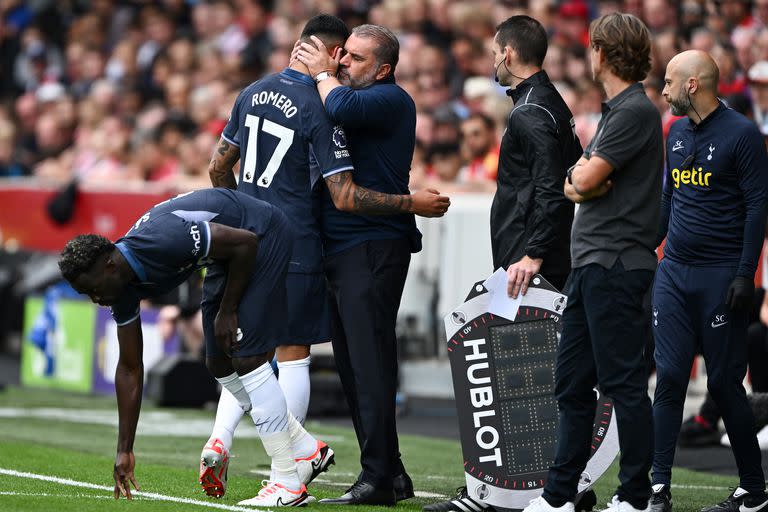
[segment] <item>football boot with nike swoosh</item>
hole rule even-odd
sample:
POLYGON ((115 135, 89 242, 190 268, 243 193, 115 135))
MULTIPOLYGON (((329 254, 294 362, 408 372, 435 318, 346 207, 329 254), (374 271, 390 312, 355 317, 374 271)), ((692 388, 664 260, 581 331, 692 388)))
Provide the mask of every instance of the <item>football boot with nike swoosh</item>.
POLYGON ((279 483, 265 480, 262 483, 263 487, 255 497, 245 500, 239 502, 238 505, 243 505, 257 507, 292 507, 303 506, 315 500, 314 497, 310 496, 307 491, 306 486, 302 484, 300 490, 291 490, 279 483))
POLYGON ((326 443, 318 440, 316 451, 310 456, 303 458, 295 458, 299 480, 305 485, 309 485, 319 474, 328 470, 329 466, 335 464, 333 451, 326 443))
POLYGON ((768 511, 768 498, 764 491, 759 495, 753 494, 738 486, 726 500, 716 505, 702 508, 700 512, 753 512, 768 511))

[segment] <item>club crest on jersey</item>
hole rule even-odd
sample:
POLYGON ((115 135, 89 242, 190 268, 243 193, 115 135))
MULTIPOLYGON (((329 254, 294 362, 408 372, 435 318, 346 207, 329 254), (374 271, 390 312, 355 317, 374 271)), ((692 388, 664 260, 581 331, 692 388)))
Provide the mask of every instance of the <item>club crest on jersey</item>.
POLYGON ((347 147, 347 142, 346 135, 342 127, 337 125, 334 129, 332 136, 332 140, 336 146, 343 149, 347 147))

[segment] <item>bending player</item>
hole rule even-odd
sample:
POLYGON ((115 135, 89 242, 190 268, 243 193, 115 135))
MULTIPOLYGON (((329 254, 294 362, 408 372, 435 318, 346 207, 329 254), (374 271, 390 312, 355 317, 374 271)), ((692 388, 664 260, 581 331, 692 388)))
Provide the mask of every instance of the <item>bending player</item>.
MULTIPOLYGON (((381 193, 358 186, 349 177, 354 171, 343 127, 334 125, 327 114, 306 65, 294 60, 289 67, 249 85, 238 97, 209 166, 209 175, 214 186, 234 188, 279 207, 290 219, 295 233, 294 248, 287 276, 289 344, 277 348, 279 382, 285 394, 289 411, 302 423, 308 407, 310 387, 309 375, 310 345, 330 341, 330 321, 325 280, 322 270, 322 244, 317 217, 319 177, 339 181, 344 186, 328 186, 337 209, 365 215, 389 215, 399 213, 414 213, 424 216, 442 216, 449 206, 449 199, 431 191, 421 191, 411 195, 397 195, 381 193), (241 158, 239 181, 235 181, 232 169, 241 158)), ((226 468, 234 431, 243 413, 230 393, 222 391, 213 431, 201 455, 201 482, 208 495, 222 496, 226 488, 226 468)), ((301 41, 309 42, 312 35, 320 38, 331 53, 339 52, 350 33, 341 18, 321 13, 310 19, 302 30, 301 41)), ((296 458, 300 475, 306 483, 333 463, 333 451, 322 442, 313 445, 301 443, 297 448, 296 458)))
POLYGON ((185 194, 156 205, 139 219, 123 238, 114 243, 98 235, 81 235, 69 241, 61 255, 59 266, 65 279, 80 293, 88 295, 94 303, 110 307, 116 322, 120 352, 115 379, 119 417, 118 447, 114 468, 115 498, 123 495, 131 499, 130 484, 139 489, 134 474, 135 461, 133 448, 143 389, 142 335, 138 301, 166 293, 187 279, 190 274, 207 265, 211 273, 205 278, 202 307, 207 366, 216 379, 234 396, 240 408, 250 413, 272 463, 274 477, 256 497, 240 504, 269 507, 301 505, 312 499, 299 477, 292 447, 305 439, 316 443, 287 410, 285 398, 267 358, 268 353, 285 341, 287 310, 285 279, 294 237, 285 215, 273 206, 240 193, 224 189, 206 189, 185 194))

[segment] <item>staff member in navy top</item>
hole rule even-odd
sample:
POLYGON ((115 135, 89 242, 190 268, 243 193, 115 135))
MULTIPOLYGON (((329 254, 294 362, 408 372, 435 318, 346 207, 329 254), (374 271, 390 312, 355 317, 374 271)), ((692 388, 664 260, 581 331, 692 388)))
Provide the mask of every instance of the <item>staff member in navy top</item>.
POLYGON ((142 394, 142 334, 139 307, 140 300, 168 293, 202 267, 221 267, 220 278, 206 279, 203 292, 202 310, 207 364, 210 371, 237 399, 243 409, 251 415, 267 452, 271 456, 275 478, 263 489, 270 490, 240 504, 275 507, 300 505, 308 500, 307 488, 299 480, 289 431, 304 432, 302 428, 287 411, 285 399, 266 356, 286 339, 287 332, 284 320, 287 314, 285 279, 293 238, 289 224, 284 214, 269 204, 231 190, 216 188, 191 192, 158 204, 137 220, 125 236, 115 243, 97 235, 81 235, 69 241, 62 253, 59 266, 64 277, 80 293, 88 295, 95 303, 110 307, 115 321, 120 352, 115 378, 119 417, 119 431, 114 473, 116 499, 121 494, 131 498, 129 483, 138 489, 134 474, 135 461, 133 447, 142 394))
MULTIPOLYGON (((392 505, 398 500, 413 496, 412 486, 399 457, 395 417, 395 396, 397 385, 396 320, 411 253, 421 250, 421 237, 412 214, 377 216, 355 215, 336 209, 330 199, 334 189, 343 186, 351 177, 351 173, 340 173, 328 178, 322 218, 325 254, 325 268, 334 302, 332 338, 335 358, 351 410, 361 452, 362 471, 356 483, 340 498, 322 501, 337 504, 369 504, 392 505)), ((390 194, 408 194, 409 171, 415 142, 415 105, 409 95, 394 82, 394 74, 399 52, 399 43, 392 32, 381 26, 363 25, 354 29, 344 46, 344 54, 338 62, 330 57, 320 38, 311 38, 315 45, 303 43, 297 53, 300 61, 306 64, 317 83, 319 93, 331 118, 345 127, 354 168, 354 179, 360 186, 390 194)))
POLYGON ((742 115, 726 107, 716 96, 720 70, 706 52, 686 51, 674 57, 667 66, 663 93, 674 115, 688 116, 672 124, 667 141, 667 173, 663 196, 659 243, 667 235, 664 256, 656 274, 653 292, 653 326, 657 380, 654 407, 656 446, 653 466, 654 510, 671 511, 671 471, 692 361, 700 347, 706 363, 709 391, 721 411, 739 471, 740 485, 724 502, 702 510, 711 512, 745 510, 755 511, 765 508, 768 502, 753 416, 742 383, 747 367, 747 336, 748 317, 754 292, 753 280, 763 240, 768 194, 768 159, 762 136, 756 126, 742 115))

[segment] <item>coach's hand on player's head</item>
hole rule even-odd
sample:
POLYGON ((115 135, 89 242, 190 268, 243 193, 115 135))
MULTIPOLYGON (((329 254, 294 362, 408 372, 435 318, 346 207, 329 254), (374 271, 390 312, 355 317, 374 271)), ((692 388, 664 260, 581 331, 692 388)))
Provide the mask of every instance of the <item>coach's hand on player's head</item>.
POLYGON ((134 476, 135 458, 133 452, 117 452, 113 473, 113 477, 115 482, 114 495, 114 499, 119 499, 120 495, 124 496, 128 499, 132 499, 130 485, 132 484, 135 490, 140 490, 139 486, 134 476))
POLYGON ((237 338, 238 324, 237 311, 227 311, 220 309, 214 321, 214 334, 217 345, 226 356, 231 357, 233 351, 239 350, 239 341, 237 338))
POLYGON ((315 36, 310 36, 314 44, 301 43, 297 55, 298 59, 307 66, 310 74, 313 78, 319 73, 326 71, 334 75, 337 73, 342 52, 342 48, 336 48, 332 56, 329 52, 327 48, 321 40, 315 36))
POLYGON ((534 274, 538 273, 543 262, 542 258, 531 258, 526 255, 521 260, 514 264, 509 266, 507 270, 508 278, 508 296, 515 299, 518 297, 518 294, 525 295, 527 291, 530 280, 534 274))
POLYGON ((289 62, 289 66, 293 64, 294 62, 298 60, 298 54, 302 44, 301 40, 297 40, 295 43, 291 53, 289 62))
POLYGON ((751 307, 754 294, 754 284, 753 280, 747 277, 740 276, 736 276, 729 287, 727 293, 726 300, 726 304, 731 310, 740 311, 748 311, 751 307))
POLYGON ((446 196, 442 196, 437 190, 429 188, 417 191, 411 194, 412 202, 412 210, 414 214, 424 217, 442 217, 447 211, 450 206, 450 198, 446 196))

